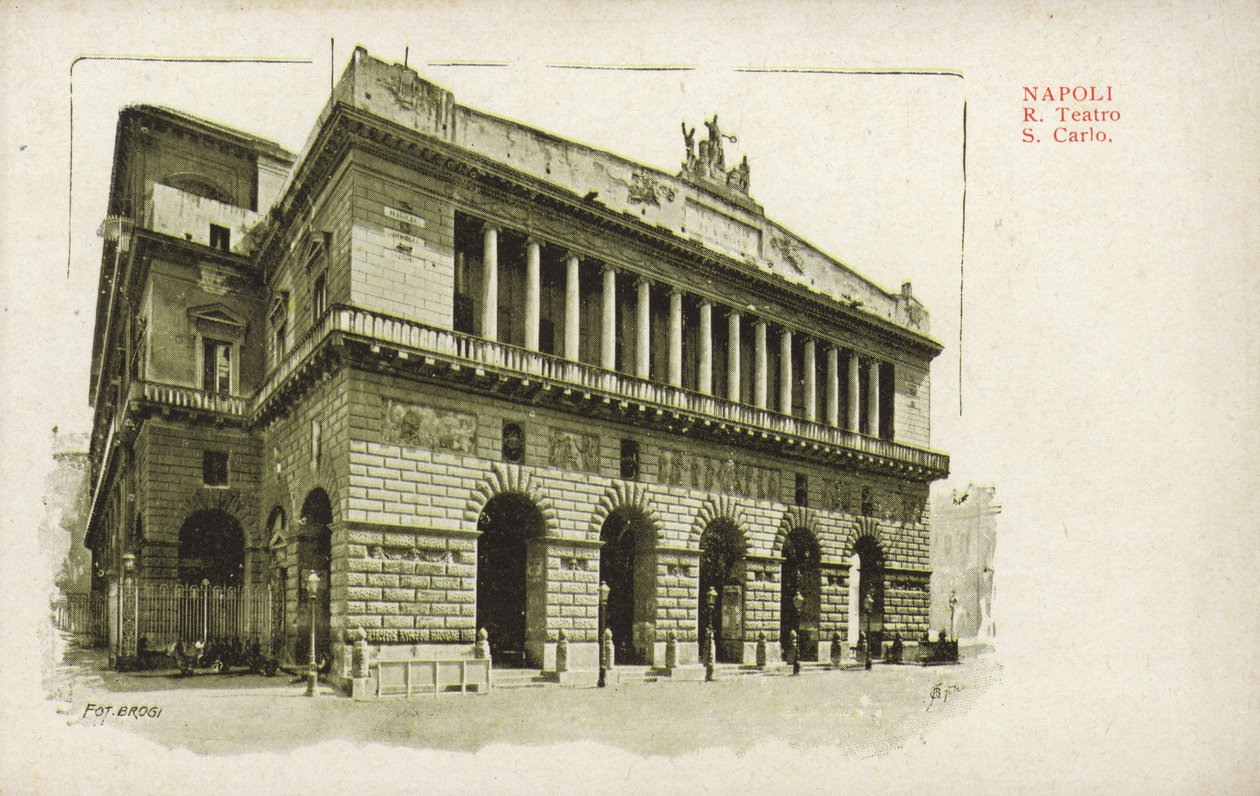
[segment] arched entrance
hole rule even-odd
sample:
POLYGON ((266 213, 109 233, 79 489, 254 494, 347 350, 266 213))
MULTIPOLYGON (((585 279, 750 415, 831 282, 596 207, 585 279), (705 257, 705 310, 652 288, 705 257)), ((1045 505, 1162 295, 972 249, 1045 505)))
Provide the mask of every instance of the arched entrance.
POLYGON ((791 631, 797 630, 802 660, 812 661, 817 660, 818 651, 821 592, 820 550, 816 537, 807 529, 798 527, 792 529, 784 539, 781 578, 780 643, 786 651, 791 631), (797 593, 802 597, 799 613, 795 600, 797 593))
POLYGON ((528 613, 543 613, 542 561, 537 562, 537 572, 529 572, 528 540, 543 535, 543 517, 527 496, 517 493, 505 493, 492 498, 481 512, 478 523, 476 597, 476 625, 487 632, 492 657, 495 662, 512 666, 523 666, 526 662, 526 634, 528 613), (531 575, 537 582, 535 588, 529 588, 531 575))
POLYGON ((654 641, 651 631, 652 623, 651 598, 654 592, 654 568, 646 557, 652 550, 654 541, 647 521, 635 511, 623 507, 611 513, 601 527, 600 582, 610 587, 604 625, 612 630, 617 663, 642 664, 648 661, 648 648, 654 641))
POLYGON ((861 634, 865 635, 876 658, 882 654, 884 599, 883 590, 884 570, 882 553, 874 539, 864 535, 854 546, 854 553, 850 570, 850 622, 849 637, 851 646, 861 634))
POLYGON ((718 517, 707 523, 700 539, 699 607, 700 653, 704 655, 703 644, 706 628, 713 627, 718 662, 742 662, 744 558, 747 546, 742 533, 734 521, 726 517, 718 517), (709 589, 714 589, 715 598, 711 609, 708 603, 709 589))
POLYGON ((179 535, 178 572, 180 584, 200 586, 206 580, 212 586, 242 586, 244 570, 244 537, 239 523, 231 516, 221 510, 209 509, 196 512, 188 517, 181 527, 179 535))
POLYGON ((299 630, 294 659, 298 663, 308 663, 312 617, 308 585, 309 574, 314 570, 319 580, 314 609, 314 626, 317 662, 330 659, 330 625, 331 537, 332 509, 329 497, 323 489, 317 488, 306 495, 302 509, 302 526, 296 577, 299 600, 296 625, 299 630))

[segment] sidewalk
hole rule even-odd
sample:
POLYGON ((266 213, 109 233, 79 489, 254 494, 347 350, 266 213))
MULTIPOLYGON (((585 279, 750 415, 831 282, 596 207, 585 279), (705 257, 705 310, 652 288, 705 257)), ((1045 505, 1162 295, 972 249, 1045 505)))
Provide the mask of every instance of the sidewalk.
POLYGON ((92 671, 105 661, 102 652, 68 650, 61 672, 70 692, 63 692, 58 710, 73 721, 119 723, 161 744, 212 754, 288 749, 328 739, 395 744, 471 752, 491 743, 529 744, 583 741, 610 743, 636 753, 674 755, 718 745, 742 750, 775 737, 795 744, 838 746, 855 755, 878 754, 926 731, 944 717, 966 710, 1000 674, 1000 666, 987 656, 947 667, 875 666, 873 670, 808 670, 800 676, 740 676, 711 682, 635 682, 588 690, 558 687, 495 689, 484 695, 446 695, 358 702, 335 695, 322 683, 320 698, 305 698, 305 685, 287 676, 233 675, 171 676, 165 673, 123 673, 92 671))

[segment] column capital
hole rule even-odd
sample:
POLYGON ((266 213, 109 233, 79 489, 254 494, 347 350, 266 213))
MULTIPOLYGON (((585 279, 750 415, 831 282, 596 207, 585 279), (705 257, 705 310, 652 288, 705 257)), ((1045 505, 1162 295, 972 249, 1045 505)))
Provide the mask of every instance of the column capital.
POLYGON ((496 234, 500 231, 500 226, 495 222, 487 220, 483 222, 483 232, 495 232, 496 234))
POLYGON ((634 283, 636 287, 641 289, 644 285, 650 287, 654 284, 654 280, 642 274, 636 276, 634 283))
POLYGON ((707 307, 711 309, 713 305, 713 301, 708 298, 704 296, 698 296, 699 305, 702 309, 707 307))
POLYGON ((601 273, 606 274, 617 274, 621 271, 617 266, 613 264, 608 262, 604 262, 601 269, 601 273))
POLYGON ((584 255, 572 249, 566 249, 563 253, 563 257, 565 261, 576 260, 580 263, 584 259, 584 255))
POLYGON ((531 246, 541 247, 545 242, 532 233, 526 234, 526 246, 531 246))
POLYGON ((675 284, 671 284, 668 288, 671 297, 676 295, 681 296, 685 295, 685 292, 683 288, 675 284))

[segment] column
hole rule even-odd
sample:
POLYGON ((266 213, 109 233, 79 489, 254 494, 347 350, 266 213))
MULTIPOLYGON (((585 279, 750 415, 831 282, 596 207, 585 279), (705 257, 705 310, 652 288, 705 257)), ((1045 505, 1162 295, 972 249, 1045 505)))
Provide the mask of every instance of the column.
POLYGON ((610 370, 615 370, 616 364, 616 270, 610 265, 605 265, 602 272, 603 284, 602 302, 601 367, 610 370))
POLYGON ((784 327, 780 336, 780 363, 779 410, 782 414, 793 415, 793 380, 792 357, 792 331, 784 327))
POLYGON ((498 230, 494 225, 486 224, 483 240, 483 268, 481 336, 488 340, 497 340, 498 258, 498 230))
POLYGON ((850 351, 848 365, 848 415, 847 430, 857 433, 860 427, 860 421, 861 393, 859 373, 859 359, 856 351, 850 351))
POLYGON ((755 359, 754 364, 755 373, 754 378, 754 405, 758 408, 767 409, 767 366, 768 368, 766 325, 765 321, 757 320, 754 324, 755 359))
POLYGON ((668 333, 668 381, 671 386, 682 387, 682 292, 676 288, 672 288, 670 292, 670 309, 668 333))
POLYGON ((813 423, 817 420, 816 349, 816 344, 814 338, 808 338, 804 340, 803 349, 804 407, 804 419, 813 423))
POLYGON ((833 427, 839 427, 839 377, 838 366, 839 350, 834 346, 829 346, 827 350, 826 400, 827 424, 833 427))
POLYGON ((525 346, 529 351, 539 351, 540 289, 540 245, 536 240, 528 239, 526 246, 526 296, 525 319, 525 346))
POLYGON ((873 359, 868 366, 868 401, 866 409, 867 414, 868 434, 873 437, 879 435, 879 363, 873 359))
POLYGON ((578 255, 570 253, 567 260, 565 312, 565 334, 564 357, 575 361, 579 359, 580 327, 580 285, 579 281, 580 261, 578 255))
POLYGON ((637 317, 636 374, 639 378, 646 379, 650 378, 651 349, 650 296, 651 283, 648 279, 641 277, 636 281, 637 295, 636 313, 637 317))
POLYGON ((732 309, 728 315, 728 363, 727 372, 728 376, 727 395, 730 401, 737 402, 741 401, 741 314, 737 311, 732 309))
POLYGON ((700 306, 699 335, 699 361, 698 390, 703 394, 712 395, 712 306, 708 300, 701 300, 700 306))

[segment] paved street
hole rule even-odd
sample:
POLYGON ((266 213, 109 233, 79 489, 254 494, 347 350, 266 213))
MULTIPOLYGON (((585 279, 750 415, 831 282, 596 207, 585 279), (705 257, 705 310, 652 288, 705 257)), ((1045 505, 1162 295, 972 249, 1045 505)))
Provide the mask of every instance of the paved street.
POLYGON ((873 670, 815 671, 798 676, 739 676, 708 683, 659 682, 616 685, 605 689, 546 687, 498 689, 484 695, 446 695, 356 703, 327 691, 318 699, 305 698, 303 686, 282 675, 272 678, 250 675, 196 675, 187 679, 152 673, 122 674, 95 670, 100 655, 67 648, 55 693, 59 710, 70 723, 123 725, 160 744, 210 754, 252 752, 264 747, 280 751, 327 739, 390 743, 443 750, 474 751, 492 743, 529 744, 587 741, 610 743, 633 753, 675 755, 717 746, 743 751, 762 741, 781 740, 797 746, 836 746, 855 756, 876 755, 930 732, 939 719, 967 710, 1000 673, 1000 667, 988 657, 974 658, 954 667, 876 666, 873 670), (158 717, 118 717, 123 706, 160 707, 158 717), (112 707, 109 716, 86 710, 89 704, 112 707))

